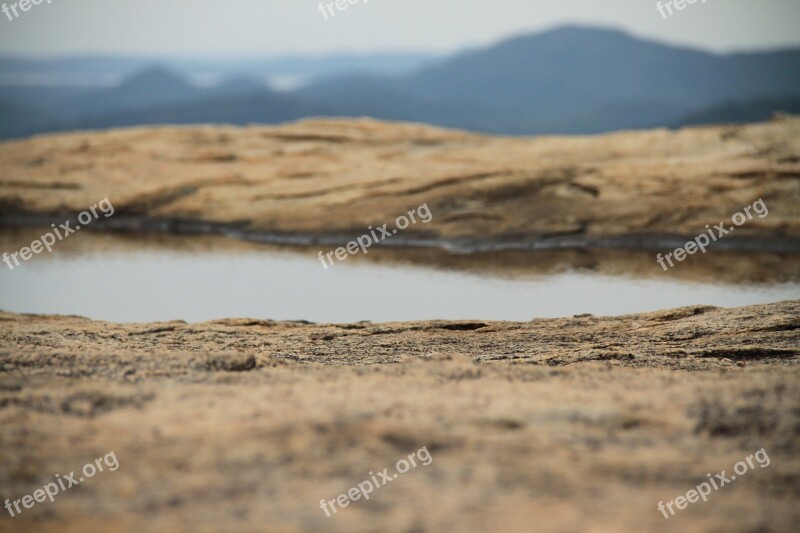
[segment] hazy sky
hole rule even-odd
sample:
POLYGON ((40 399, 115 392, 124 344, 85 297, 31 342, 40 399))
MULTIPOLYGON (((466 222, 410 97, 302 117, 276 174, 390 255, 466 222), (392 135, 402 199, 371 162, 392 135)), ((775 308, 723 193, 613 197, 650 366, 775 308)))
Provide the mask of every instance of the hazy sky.
MULTIPOLYGON (((699 0, 665 20, 656 9, 656 0, 361 0, 327 21, 318 10, 319 0, 48 0, 11 20, 0 13, 0 53, 47 55, 77 53, 104 53, 190 55, 239 55, 322 54, 346 51, 424 51, 447 52, 469 46, 488 44, 514 34, 530 32, 570 22, 623 28, 641 37, 723 51, 800 45, 800 0, 705 0, 699 0)), ((19 0, 5 0, 9 5, 19 0)))

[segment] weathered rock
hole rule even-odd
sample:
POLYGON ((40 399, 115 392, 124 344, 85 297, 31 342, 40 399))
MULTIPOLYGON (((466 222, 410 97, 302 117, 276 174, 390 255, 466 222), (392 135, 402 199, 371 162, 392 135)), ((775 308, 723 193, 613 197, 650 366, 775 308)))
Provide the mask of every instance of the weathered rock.
POLYGON ((422 126, 362 120, 314 120, 273 127, 161 127, 50 135, 0 144, 0 199, 7 222, 22 214, 76 214, 107 196, 116 208, 113 223, 139 227, 130 220, 173 220, 161 229, 203 231, 203 226, 187 226, 186 221, 226 224, 250 231, 312 236, 361 234, 370 225, 380 225, 424 203, 433 213, 432 223, 412 225, 401 234, 406 241, 460 239, 477 246, 501 242, 519 243, 557 238, 633 247, 657 236, 692 237, 704 231, 705 225, 725 220, 760 198, 769 206, 769 216, 751 219, 726 240, 729 244, 752 239, 778 241, 800 250, 800 118, 786 118, 763 124, 621 133, 586 137, 498 138, 422 126))
POLYGON ((346 325, 231 319, 202 323, 115 324, 79 318, 0 313, 0 483, 3 498, 19 498, 113 450, 120 465, 16 516, 0 518, 0 529, 49 531, 197 529, 259 531, 471 531, 656 530, 670 524, 677 530, 792 530, 798 517, 796 504, 800 465, 800 300, 732 309, 700 306, 618 317, 582 316, 526 322, 454 321, 346 325), (665 521, 656 505, 683 496, 710 474, 728 471, 763 447, 770 466, 756 465, 731 483, 665 521), (433 461, 414 468, 328 518, 320 507, 320 499, 331 500, 385 468, 394 473, 396 463, 425 446, 433 461))
MULTIPOLYGON (((668 502, 763 448, 772 460, 668 520, 676 530, 792 530, 799 518, 796 504, 800 477, 800 300, 731 309, 698 306, 618 317, 579 316, 526 322, 460 321, 330 324, 234 318, 202 323, 116 324, 72 317, 0 314, 0 497, 15 500, 113 450, 121 465, 14 517, 0 517, 0 530, 485 531, 643 531, 665 527, 657 502, 668 502), (328 518, 318 502, 332 499, 424 446, 434 458, 328 518)), ((345 239, 426 203, 435 218, 402 232, 408 242, 488 248, 531 241, 641 247, 673 236, 692 237, 762 197, 770 215, 748 221, 729 241, 768 251, 736 261, 721 253, 681 265, 677 277, 734 281, 797 280, 798 256, 779 255, 800 243, 800 118, 754 125, 640 132, 576 138, 495 138, 420 126, 368 121, 309 121, 277 127, 163 127, 53 135, 0 144, 0 224, 36 223, 81 212, 107 196, 117 210, 109 226, 167 231, 306 236, 308 241, 345 239)), ((531 260, 502 253, 455 256, 428 249, 397 249, 354 260, 415 262, 525 276, 583 266, 599 272, 649 274, 656 268, 651 252, 567 250, 531 260)), ((121 242, 98 236, 72 240, 62 248, 117 249, 121 242)), ((33 228, 3 234, 0 243, 13 250, 37 237, 33 228)), ((169 249, 198 245, 194 240, 159 237, 169 249)))

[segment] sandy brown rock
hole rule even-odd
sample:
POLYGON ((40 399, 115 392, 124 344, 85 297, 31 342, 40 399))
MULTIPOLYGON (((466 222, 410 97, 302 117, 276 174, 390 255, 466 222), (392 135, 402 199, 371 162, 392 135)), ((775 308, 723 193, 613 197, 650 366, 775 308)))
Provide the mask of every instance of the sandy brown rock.
POLYGON ((691 237, 722 220, 726 220, 760 197, 768 204, 770 216, 750 220, 729 240, 752 237, 798 241, 800 235, 800 119, 786 118, 763 124, 621 133, 589 137, 499 138, 445 130, 426 126, 361 120, 314 120, 273 127, 160 127, 39 136, 0 144, 0 201, 6 213, 77 213, 107 196, 117 208, 117 217, 128 216, 235 224, 251 230, 321 235, 363 232, 367 226, 393 222, 395 217, 426 202, 434 215, 433 223, 410 226, 404 237, 475 238, 491 241, 545 238, 568 235, 597 239, 601 237, 662 234, 691 237))
MULTIPOLYGON (((12 518, 0 506, 0 531, 792 531, 800 518, 800 300, 730 309, 698 306, 618 317, 579 316, 523 322, 463 321, 327 324, 234 318, 201 323, 116 324, 73 317, 0 313, 0 503, 23 496, 113 450, 121 465, 12 518), (413 469, 328 519, 319 505, 424 446, 434 458, 430 465, 413 469), (658 501, 670 501, 763 448, 772 460, 666 521, 658 510, 658 501)), ((574 236, 596 243, 607 237, 693 236, 762 197, 771 214, 748 221, 731 241, 800 243, 800 118, 787 118, 757 125, 622 133, 592 137, 498 138, 422 126, 361 120, 316 120, 274 127, 163 127, 51 135, 0 144, 0 224, 74 215, 108 196, 117 212, 109 221, 172 221, 158 230, 176 229, 175 221, 203 221, 269 233, 347 236, 427 203, 435 218, 402 233, 437 243, 460 238, 492 243, 574 236)), ((518 277, 580 269, 641 277, 662 275, 650 251, 561 250, 533 256, 500 252, 459 255, 436 249, 384 249, 351 260, 415 263, 518 277)), ((748 282, 797 280, 799 256, 718 251, 689 259, 671 274, 682 279, 748 282)), ((88 233, 62 244, 52 255, 125 249, 124 239, 88 233)), ((163 247, 181 250, 211 246, 207 240, 151 235, 130 248, 163 247)), ((26 227, 0 235, 4 249, 19 249, 41 233, 26 227)), ((255 245, 215 240, 214 251, 255 245)))
POLYGON ((800 300, 734 309, 695 307, 621 317, 579 317, 525 322, 433 322, 333 325, 232 318, 193 325, 181 322, 121 325, 70 317, 0 314, 0 485, 3 498, 27 495, 57 474, 72 471, 112 450, 121 464, 117 471, 103 473, 15 518, 0 517, 0 530, 33 531, 235 530, 240 531, 654 531, 791 531, 800 515, 796 505, 800 483, 800 320, 800 300), (418 466, 328 519, 318 505, 355 485, 424 446, 434 459, 427 467, 418 466), (726 471, 764 447, 771 465, 755 469, 665 521, 656 504, 681 496, 711 474, 726 471))
POLYGON ((175 322, 144 324, 118 324, 72 317, 21 315, 0 312, 0 325, 10 363, 21 357, 30 368, 62 368, 67 361, 70 369, 85 376, 98 375, 113 377, 134 365, 138 377, 150 377, 147 365, 155 365, 153 372, 159 373, 164 365, 176 365, 177 369, 196 362, 195 353, 201 358, 225 352, 255 354, 260 365, 289 362, 332 365, 366 365, 399 363, 406 359, 439 356, 464 356, 480 363, 505 363, 559 366, 583 362, 609 362, 616 366, 698 369, 713 369, 739 362, 750 364, 794 365, 800 360, 798 329, 800 325, 800 300, 730 309, 701 306, 615 317, 578 316, 558 319, 535 319, 529 322, 458 321, 435 321, 388 323, 319 324, 251 319, 226 319, 202 323, 175 322), (136 354, 160 354, 157 360, 136 354))

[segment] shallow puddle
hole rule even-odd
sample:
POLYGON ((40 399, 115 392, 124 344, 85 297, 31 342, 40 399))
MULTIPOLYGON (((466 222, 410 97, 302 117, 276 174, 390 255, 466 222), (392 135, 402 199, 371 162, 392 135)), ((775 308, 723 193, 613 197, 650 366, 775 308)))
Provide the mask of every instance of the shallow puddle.
MULTIPOLYGON (((191 322, 230 317, 241 317, 322 322, 387 321, 441 319, 525 320, 581 314, 614 315, 700 304, 737 306, 800 298, 796 257, 750 256, 744 258, 708 254, 664 273, 649 252, 610 252, 571 251, 458 256, 430 250, 372 250, 368 256, 355 256, 325 269, 317 259, 318 248, 278 248, 220 238, 152 236, 138 237, 85 233, 61 242, 52 254, 39 254, 12 271, 0 264, 0 309, 16 312, 79 315, 94 319, 143 322, 179 319, 191 322)), ((3 250, 16 250, 30 235, 24 231, 2 238, 3 250)))

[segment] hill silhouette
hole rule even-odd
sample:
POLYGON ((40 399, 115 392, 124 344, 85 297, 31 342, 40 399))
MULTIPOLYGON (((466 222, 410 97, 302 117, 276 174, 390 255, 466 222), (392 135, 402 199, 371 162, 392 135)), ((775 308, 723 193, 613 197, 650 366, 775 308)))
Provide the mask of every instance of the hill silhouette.
POLYGON ((15 108, 15 123, 4 128, 1 135, 12 137, 45 131, 167 123, 271 123, 311 116, 369 116, 380 119, 414 121, 497 134, 587 134, 618 130, 680 125, 718 119, 735 122, 797 108, 792 104, 800 95, 800 49, 723 55, 643 40, 615 30, 568 26, 536 34, 510 38, 491 47, 463 52, 407 74, 348 73, 321 78, 291 93, 272 91, 246 71, 214 87, 197 87, 163 66, 148 68, 128 77, 115 87, 78 91, 72 88, 61 94, 57 88, 37 89, 45 98, 34 99, 25 90, 0 89, 0 107, 15 108))
MULTIPOLYGON (((334 105, 347 101, 373 107, 376 94, 391 93, 394 97, 373 117, 419 119, 418 102, 438 102, 459 109, 471 108, 475 114, 464 113, 429 122, 493 133, 594 133, 626 128, 645 128, 669 124, 679 117, 734 100, 749 100, 800 94, 800 51, 719 55, 640 40, 618 31, 577 27, 565 27, 537 34, 510 39, 488 49, 466 52, 401 79, 371 77, 366 83, 352 76, 320 81, 300 91, 304 97, 323 105, 334 105)), ((359 114, 359 104, 348 107, 349 114, 359 114)))

